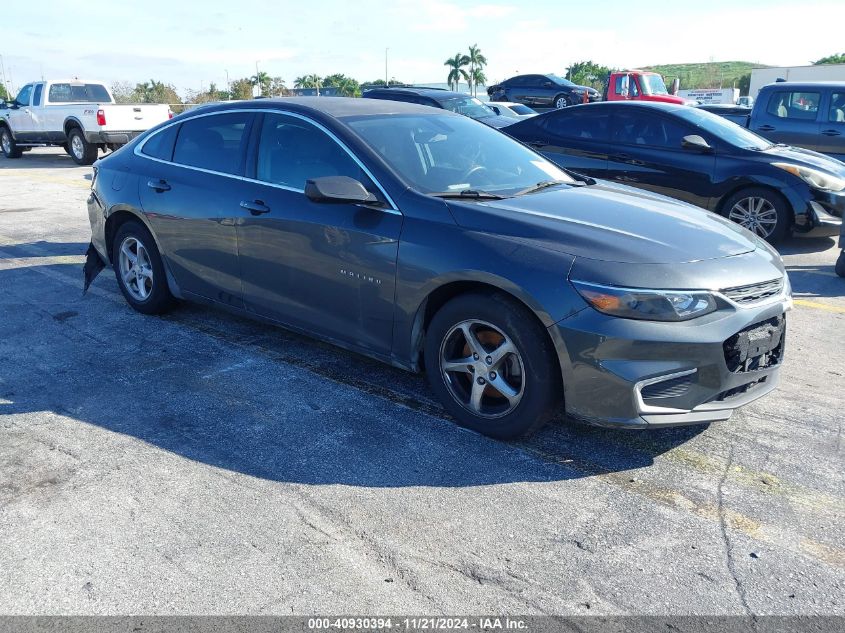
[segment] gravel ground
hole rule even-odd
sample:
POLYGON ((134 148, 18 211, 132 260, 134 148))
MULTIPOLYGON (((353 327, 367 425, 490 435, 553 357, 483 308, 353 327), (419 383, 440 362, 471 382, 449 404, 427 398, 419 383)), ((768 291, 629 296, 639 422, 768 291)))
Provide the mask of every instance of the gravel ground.
POLYGON ((75 166, 60 150, 35 150, 17 161, 0 161, 0 614, 235 614, 385 613, 654 614, 845 614, 845 496, 842 437, 845 333, 845 282, 831 272, 837 253, 833 240, 791 240, 783 248, 797 300, 790 316, 788 353, 780 389, 721 424, 659 431, 617 431, 556 422, 527 442, 500 443, 454 427, 419 377, 296 335, 201 307, 183 305, 165 317, 143 317, 125 305, 110 270, 102 273, 87 296, 81 296, 81 265, 90 234, 85 205, 92 170, 75 166))

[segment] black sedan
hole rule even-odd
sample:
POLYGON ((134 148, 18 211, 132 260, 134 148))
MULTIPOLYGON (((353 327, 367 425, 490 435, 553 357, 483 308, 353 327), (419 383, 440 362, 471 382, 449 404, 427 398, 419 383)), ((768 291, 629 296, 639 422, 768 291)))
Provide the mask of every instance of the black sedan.
POLYGON ((603 424, 646 427, 718 421, 775 388, 784 351, 784 312, 791 304, 789 285, 779 255, 750 233, 725 220, 664 197, 571 176, 525 146, 477 121, 442 110, 384 100, 329 98, 305 98, 223 103, 191 110, 154 129, 97 163, 88 204, 93 239, 86 268, 89 282, 99 263, 113 266, 118 285, 130 306, 143 313, 162 313, 178 298, 203 302, 300 331, 409 370, 425 369, 434 392, 458 423, 498 438, 529 434, 563 406, 573 418, 603 424))
POLYGON ((607 179, 670 196, 723 215, 772 242, 780 240, 790 232, 812 236, 838 235, 845 207, 845 164, 813 151, 774 144, 723 118, 698 108, 661 103, 605 102, 574 107, 525 120, 507 128, 506 133, 530 145, 560 166, 597 178, 607 179))
POLYGON ((601 94, 593 88, 578 85, 566 79, 553 74, 545 75, 523 75, 512 77, 499 84, 488 87, 487 92, 491 101, 514 102, 534 107, 563 108, 571 105, 583 103, 585 99, 589 102, 601 101, 601 94))

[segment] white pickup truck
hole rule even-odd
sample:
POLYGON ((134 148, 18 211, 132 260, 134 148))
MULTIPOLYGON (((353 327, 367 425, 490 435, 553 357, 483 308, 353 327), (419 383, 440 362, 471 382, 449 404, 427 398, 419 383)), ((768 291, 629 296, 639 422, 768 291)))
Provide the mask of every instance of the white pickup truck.
POLYGON ((116 149, 148 129, 172 117, 172 113, 167 105, 149 104, 118 105, 105 85, 100 82, 75 80, 35 81, 24 86, 13 101, 0 105, 0 149, 6 158, 19 158, 23 152, 35 147, 62 146, 75 162, 81 165, 91 165, 97 158, 99 150, 116 149))

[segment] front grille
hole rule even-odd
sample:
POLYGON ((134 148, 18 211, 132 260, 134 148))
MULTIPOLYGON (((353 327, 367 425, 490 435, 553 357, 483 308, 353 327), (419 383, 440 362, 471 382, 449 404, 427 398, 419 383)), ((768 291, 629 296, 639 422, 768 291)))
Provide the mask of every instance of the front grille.
POLYGON ((751 304, 765 299, 770 297, 779 295, 783 291, 784 282, 784 278, 777 279, 755 284, 723 289, 722 293, 734 302, 741 304, 751 304))
POLYGON ((782 360, 784 346, 786 322, 785 316, 781 315, 744 329, 723 342, 724 357, 728 368, 732 373, 740 373, 770 368, 778 364, 782 360))
POLYGON ((647 385, 640 390, 643 400, 660 399, 683 396, 689 389, 692 384, 691 375, 681 376, 660 382, 647 385))

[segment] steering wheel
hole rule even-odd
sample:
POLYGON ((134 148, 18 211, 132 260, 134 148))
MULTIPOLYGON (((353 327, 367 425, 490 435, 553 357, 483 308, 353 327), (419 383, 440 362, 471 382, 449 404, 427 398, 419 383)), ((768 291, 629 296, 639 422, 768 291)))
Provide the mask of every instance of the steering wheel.
POLYGON ((470 182, 470 178, 476 174, 483 173, 489 171, 487 167, 482 165, 474 165, 461 176, 461 180, 472 183, 470 182))

